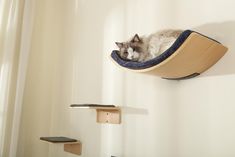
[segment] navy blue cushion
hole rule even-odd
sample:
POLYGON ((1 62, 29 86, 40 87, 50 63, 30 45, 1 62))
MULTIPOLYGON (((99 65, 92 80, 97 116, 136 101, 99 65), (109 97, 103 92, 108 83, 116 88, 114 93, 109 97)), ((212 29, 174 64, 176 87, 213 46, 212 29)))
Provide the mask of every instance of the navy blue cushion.
MULTIPOLYGON (((111 54, 111 56, 113 59, 115 61, 121 66, 126 68, 133 69, 135 70, 148 68, 156 65, 160 63, 173 54, 183 43, 193 31, 189 30, 184 30, 177 39, 172 45, 170 48, 169 48, 164 52, 160 55, 150 60, 144 62, 140 62, 125 60, 120 57, 117 50, 114 50, 111 54)), ((212 39, 212 40, 216 41, 213 39, 212 39)))

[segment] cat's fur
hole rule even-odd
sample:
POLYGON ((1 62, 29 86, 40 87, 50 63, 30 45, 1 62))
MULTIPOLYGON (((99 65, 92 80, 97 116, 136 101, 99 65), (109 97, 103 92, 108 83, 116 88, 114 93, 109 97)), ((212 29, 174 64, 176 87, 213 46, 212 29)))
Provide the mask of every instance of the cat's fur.
POLYGON ((116 44, 119 48, 119 54, 123 59, 135 61, 139 62, 143 62, 151 59, 154 58, 162 53, 170 47, 175 41, 182 32, 181 30, 162 30, 148 36, 143 36, 139 37, 138 33, 130 40, 126 42, 116 42, 116 44))

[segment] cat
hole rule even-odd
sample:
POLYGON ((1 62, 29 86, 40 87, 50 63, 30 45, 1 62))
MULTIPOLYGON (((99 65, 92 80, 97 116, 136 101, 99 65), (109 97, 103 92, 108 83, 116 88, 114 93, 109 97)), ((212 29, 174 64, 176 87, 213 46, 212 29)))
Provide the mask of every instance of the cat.
POLYGON ((167 30, 162 30, 155 33, 151 34, 148 36, 141 36, 141 37, 137 34, 133 35, 135 36, 129 40, 125 42, 115 42, 119 49, 118 53, 121 58, 125 60, 129 60, 139 62, 144 62, 146 61, 154 58, 161 54, 171 46, 183 31, 181 30, 175 30, 169 29, 167 30))

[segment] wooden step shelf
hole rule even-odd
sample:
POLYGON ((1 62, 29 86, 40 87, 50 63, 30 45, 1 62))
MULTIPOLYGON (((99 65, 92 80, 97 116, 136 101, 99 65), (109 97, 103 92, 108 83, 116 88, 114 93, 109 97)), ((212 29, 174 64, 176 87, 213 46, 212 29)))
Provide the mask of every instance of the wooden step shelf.
POLYGON ((82 150, 82 146, 81 142, 75 139, 70 138, 66 137, 61 137, 62 136, 58 137, 40 137, 40 140, 46 141, 51 143, 58 144, 64 144, 64 151, 67 152, 77 155, 81 155, 82 150))
POLYGON ((97 114, 96 119, 97 123, 103 123, 116 124, 120 124, 121 122, 121 108, 114 105, 107 105, 91 104, 73 104, 69 106, 73 108, 80 108, 95 109, 97 114))

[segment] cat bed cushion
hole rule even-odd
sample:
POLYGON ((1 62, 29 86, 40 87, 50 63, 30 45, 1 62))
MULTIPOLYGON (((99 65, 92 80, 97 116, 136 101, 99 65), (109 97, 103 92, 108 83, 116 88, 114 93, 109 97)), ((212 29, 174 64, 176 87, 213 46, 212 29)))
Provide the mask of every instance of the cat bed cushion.
MULTIPOLYGON (((121 66, 126 68, 135 70, 144 69, 154 66, 160 63, 166 59, 170 56, 180 47, 193 31, 191 30, 184 30, 172 45, 170 48, 169 48, 164 52, 160 55, 150 60, 143 62, 139 62, 127 60, 122 59, 119 55, 117 50, 113 50, 111 54, 112 59, 121 66)), ((206 38, 208 38, 218 43, 220 43, 219 42, 215 40, 208 37, 206 38)), ((195 33, 196 33, 203 35, 197 32, 195 32, 195 33)))

